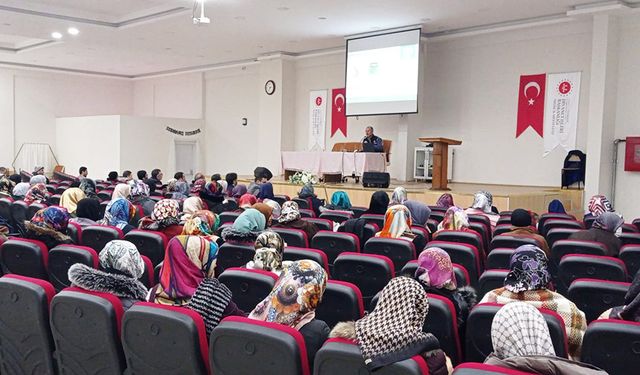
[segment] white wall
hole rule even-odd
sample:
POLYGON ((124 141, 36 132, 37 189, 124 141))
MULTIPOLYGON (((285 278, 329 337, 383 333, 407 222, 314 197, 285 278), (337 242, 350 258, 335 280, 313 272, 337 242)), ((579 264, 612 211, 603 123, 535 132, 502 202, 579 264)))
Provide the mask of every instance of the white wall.
POLYGON ((159 78, 147 79, 142 79, 134 81, 133 106, 133 114, 137 116, 197 119, 203 119, 204 73, 187 73, 159 78))

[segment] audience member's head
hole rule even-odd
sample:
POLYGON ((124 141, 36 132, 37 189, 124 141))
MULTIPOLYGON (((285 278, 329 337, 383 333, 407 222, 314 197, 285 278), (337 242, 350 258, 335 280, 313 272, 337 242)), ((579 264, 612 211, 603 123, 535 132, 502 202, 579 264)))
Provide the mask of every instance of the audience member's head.
POLYGON ((148 197, 150 194, 150 189, 148 184, 141 180, 137 180, 137 181, 132 180, 128 182, 131 187, 131 194, 132 198, 139 198, 148 197))
POLYGON ((42 166, 35 166, 33 171, 32 175, 44 175, 44 167, 42 166))
POLYGON ((513 302, 507 304, 500 308, 494 317, 491 327, 491 339, 495 355, 500 359, 504 359, 513 357, 532 356, 555 356, 556 354, 552 343, 548 326, 543 316, 537 308, 524 302, 513 302))
POLYGON ((388 208, 385 216, 383 229, 375 235, 379 237, 389 238, 412 237, 414 236, 411 230, 412 221, 411 219, 411 215, 408 208, 403 205, 395 205, 388 208))
POLYGON ((182 181, 186 180, 183 172, 176 172, 174 175, 174 179, 178 181, 182 181))
POLYGON ((447 209, 455 205, 454 204, 454 203, 452 195, 448 193, 443 193, 439 198, 436 203, 436 206, 441 207, 447 208, 447 209))
POLYGON ((199 210, 189 215, 184 224, 182 235, 195 235, 208 237, 213 236, 215 231, 219 228, 220 220, 218 216, 209 210, 199 210))
POLYGON ((560 200, 556 199, 554 199, 549 203, 548 208, 548 212, 551 213, 566 213, 566 211, 563 204, 560 200))
POLYGON ((492 209, 493 199, 492 194, 486 191, 478 191, 474 196, 474 201, 471 207, 477 209, 479 209, 488 214, 492 214, 492 209))
POLYGON ((394 190, 391 198, 390 205, 395 205, 402 204, 408 199, 407 196, 407 192, 405 188, 401 186, 394 188, 394 190))
POLYGON ((515 250, 510 259, 510 270, 504 281, 505 289, 513 293, 546 289, 551 279, 548 269, 548 261, 544 251, 534 245, 522 245, 515 250))
POLYGON ((69 238, 66 235, 70 216, 68 212, 65 208, 57 206, 50 206, 37 211, 30 221, 25 223, 27 230, 43 235, 47 235, 62 239, 63 236, 65 240, 69 238))
POLYGON ((118 172, 116 171, 110 171, 108 175, 107 181, 114 182, 116 182, 118 179, 118 172))
MULTIPOLYGON (((200 197, 193 196, 184 200, 183 205, 183 213, 187 215, 191 215, 198 211, 203 210, 205 209, 205 205, 203 201, 200 197)), ((182 218, 186 219, 184 216, 182 218)))
POLYGON ((331 200, 331 204, 335 210, 351 210, 352 206, 348 195, 345 191, 337 191, 332 194, 331 200))
POLYGON ((45 184, 41 183, 37 183, 29 188, 27 192, 24 197, 24 202, 29 205, 35 203, 46 203, 46 202, 50 196, 50 194, 47 189, 45 184))
POLYGON ((81 182, 80 183, 79 188, 84 192, 86 197, 88 198, 92 198, 97 199, 96 186, 95 182, 92 179, 88 178, 84 178, 79 181, 81 182))
POLYGON ((271 216, 273 220, 277 220, 280 218, 281 212, 282 209, 280 205, 277 201, 270 199, 265 199, 264 198, 263 203, 269 206, 272 210, 272 212, 271 216))
POLYGON ((20 183, 22 180, 20 175, 18 174, 14 174, 10 176, 9 175, 9 180, 15 183, 16 184, 20 183))
POLYGON ((79 169, 79 176, 82 177, 87 177, 88 173, 88 171, 87 167, 83 166, 82 165, 79 169))
POLYGON ((253 260, 246 265, 247 268, 258 269, 274 272, 279 275, 283 269, 283 254, 285 246, 285 242, 279 234, 275 232, 267 230, 258 235, 255 242, 255 249, 256 251, 253 260))
POLYGON ((180 222, 180 218, 179 205, 177 201, 172 199, 162 199, 156 203, 150 217, 146 217, 141 220, 140 227, 141 229, 154 230, 160 230, 168 227, 172 225, 178 225, 180 222))
POLYGON ((221 175, 218 173, 216 173, 212 175, 210 181, 217 181, 221 180, 221 175))
POLYGON ((152 178, 158 181, 161 181, 163 177, 163 174, 161 170, 156 168, 152 170, 151 175, 152 178))
MULTIPOLYGON (((101 269, 105 270, 106 272, 113 273, 137 280, 142 276, 145 270, 145 264, 139 252, 134 244, 128 241, 122 240, 113 240, 107 243, 99 255, 101 269)), ((144 295, 139 299, 144 299, 144 295)))
POLYGON ((29 190, 31 186, 29 183, 25 182, 20 182, 15 185, 15 186, 12 191, 12 195, 16 197, 23 197, 26 195, 29 190))
POLYGON ((146 180, 148 177, 148 175, 146 171, 144 170, 140 170, 137 172, 137 176, 138 180, 146 180))
POLYGON ((113 200, 115 199, 122 198, 129 199, 131 195, 131 186, 128 184, 122 183, 118 183, 115 187, 113 191, 111 199, 113 200))
POLYGON ((61 195, 59 205, 67 209, 70 214, 75 214, 78 206, 78 204, 81 200, 85 198, 85 194, 81 189, 77 188, 67 188, 61 195))
POLYGON ((96 199, 89 198, 85 198, 78 201, 76 209, 76 216, 79 218, 85 218, 93 221, 97 221, 101 219, 100 210, 100 202, 96 199))
POLYGON ((116 227, 122 230, 129 225, 129 221, 135 216, 135 208, 126 198, 116 198, 108 204, 105 210, 104 219, 100 222, 103 224, 116 227))
POLYGON ((46 177, 43 175, 33 175, 30 179, 29 184, 32 186, 38 184, 46 184, 46 177))
POLYGON ((461 230, 469 228, 469 222, 468 217, 464 210, 456 206, 451 206, 445 213, 443 220, 440 225, 441 229, 450 230, 461 230))
POLYGON ((232 188, 231 196, 234 198, 239 198, 247 193, 247 189, 246 185, 242 184, 239 184, 232 188))
POLYGON ((265 228, 267 223, 264 215, 256 209, 252 208, 246 208, 236 219, 230 227, 225 228, 222 232, 222 237, 225 242, 233 241, 246 243, 250 242, 254 243, 257 237, 265 228))
POLYGON ((605 212, 596 217, 596 218, 591 227, 603 230, 614 233, 624 224, 624 220, 621 216, 614 212, 605 212))
POLYGON ((123 170, 122 177, 126 180, 124 181, 129 181, 133 179, 132 174, 133 173, 129 170, 125 170, 124 172, 123 170))
POLYGON ((287 201, 282 204, 281 214, 278 220, 279 224, 285 224, 299 220, 301 217, 298 204, 294 201, 287 201))
POLYGON ((257 199, 254 195, 246 193, 239 197, 238 204, 239 208, 245 209, 250 208, 255 204, 257 203, 257 199))
POLYGON ((237 173, 227 173, 225 177, 225 179, 228 185, 228 187, 234 187, 237 183, 238 176, 237 173))
POLYGON ((588 204, 588 210, 590 214, 597 217, 598 216, 605 212, 613 212, 613 208, 610 202, 605 195, 594 195, 590 200, 588 204))
POLYGON ((411 218, 414 225, 425 226, 431 214, 431 210, 427 204, 417 201, 411 200, 407 200, 402 204, 408 208, 411 214, 411 218))
POLYGON ((254 177, 256 182, 265 182, 269 180, 273 177, 273 175, 270 170, 265 167, 257 167, 254 171, 254 177))
POLYGON ((7 176, 8 174, 8 169, 4 167, 0 167, 0 177, 3 176, 7 176))
POLYGON ((369 214, 373 214, 384 215, 388 209, 390 200, 388 194, 384 191, 376 191, 371 195, 369 207, 366 213, 369 214))
POLYGON ((312 184, 310 183, 308 183, 304 185, 298 195, 299 197, 304 199, 310 197, 315 197, 314 188, 312 184))
POLYGON ((531 214, 528 210, 520 209, 514 209, 511 215, 511 225, 514 227, 528 227, 532 225, 532 219, 531 214))
POLYGON ((272 212, 273 212, 272 208, 268 205, 264 203, 257 203, 252 206, 252 208, 257 210, 263 214, 265 218, 266 222, 265 227, 270 226, 272 217, 272 212))
POLYGON ((448 253, 442 249, 437 247, 432 247, 421 252, 418 258, 418 267, 415 273, 415 278, 424 286, 428 288, 439 289, 456 290, 457 286, 455 275, 452 262, 448 253))

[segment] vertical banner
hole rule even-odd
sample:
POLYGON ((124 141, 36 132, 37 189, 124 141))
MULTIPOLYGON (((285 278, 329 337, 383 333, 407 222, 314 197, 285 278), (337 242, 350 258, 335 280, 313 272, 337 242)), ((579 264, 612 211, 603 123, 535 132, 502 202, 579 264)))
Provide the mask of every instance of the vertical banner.
POLYGON ((309 150, 324 150, 325 148, 326 111, 327 107, 326 103, 327 95, 327 90, 313 90, 315 91, 310 91, 309 102, 310 125, 309 140, 309 150))
POLYGON ((331 133, 330 135, 332 138, 337 131, 341 131, 346 138, 347 134, 347 119, 345 113, 345 88, 332 89, 332 108, 331 129, 331 133))
POLYGON ((545 101, 545 86, 546 74, 538 74, 536 75, 524 75, 520 77, 519 93, 518 98, 518 109, 517 120, 516 139, 529 127, 531 127, 543 138, 544 105, 545 101))
POLYGON ((567 151, 575 149, 576 145, 577 124, 578 116, 581 72, 569 72, 571 73, 548 74, 547 79, 547 91, 544 120, 544 157, 559 145, 567 151))

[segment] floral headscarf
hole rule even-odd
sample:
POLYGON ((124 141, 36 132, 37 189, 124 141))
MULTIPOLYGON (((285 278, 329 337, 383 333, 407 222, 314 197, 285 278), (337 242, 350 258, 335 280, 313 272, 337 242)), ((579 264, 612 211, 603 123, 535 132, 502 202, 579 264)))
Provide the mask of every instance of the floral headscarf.
POLYGON ((600 215, 605 212, 612 212, 613 210, 612 206, 610 202, 605 195, 594 195, 590 200, 588 204, 588 209, 591 214, 596 217, 600 215))
POLYGON ((51 230, 62 233, 66 233, 70 216, 68 212, 64 207, 52 206, 37 211, 30 221, 31 224, 39 228, 51 230))
POLYGON ((346 192, 342 191, 337 191, 332 194, 331 201, 331 205, 333 205, 334 206, 336 210, 350 210, 352 206, 349 197, 346 192))
POLYGON ((281 215, 279 219, 278 218, 279 223, 284 224, 292 222, 297 220, 301 217, 298 204, 294 201, 286 201, 282 206, 281 215))
POLYGON ((543 250, 534 245, 524 245, 517 248, 511 256, 510 261, 510 271, 505 279, 505 289, 513 293, 518 293, 526 291, 545 289, 548 285, 551 279, 548 271, 547 258, 543 250))
POLYGON ((50 195, 47 189, 45 184, 41 183, 37 183, 30 188, 26 194, 24 199, 25 203, 29 205, 33 203, 42 203, 46 201, 50 195))
POLYGON ((552 342, 548 326, 543 316, 537 308, 524 302, 513 302, 505 305, 499 309, 493 320, 491 327, 491 339, 494 350, 494 354, 500 359, 525 356, 554 356, 556 355, 552 342))
POLYGON ((253 206, 253 205, 257 203, 257 199, 254 195, 250 194, 244 194, 239 198, 238 205, 241 208, 249 208, 253 206))
POLYGON ((200 193, 201 191, 205 189, 206 184, 206 180, 202 177, 202 178, 195 180, 190 190, 190 193, 196 195, 200 193))
POLYGON ((65 207, 71 215, 76 212, 77 206, 79 201, 85 198, 85 193, 81 189, 77 188, 69 188, 64 191, 61 196, 60 201, 60 206, 65 207))
POLYGON ((95 182, 91 179, 87 178, 83 178, 80 182, 79 188, 84 192, 86 197, 89 198, 98 198, 97 195, 96 190, 96 186, 95 182))
POLYGON ((212 236, 217 229, 220 222, 219 217, 209 210, 200 210, 193 213, 186 221, 184 225, 182 235, 189 235, 212 236))
POLYGON ((413 237, 414 236, 411 230, 412 221, 411 219, 411 215, 407 207, 403 205, 396 205, 389 207, 385 215, 384 226, 381 232, 376 233, 376 237, 393 238, 398 238, 405 236, 413 237))
POLYGON ((452 195, 448 193, 443 193, 439 198, 436 203, 436 206, 441 207, 447 208, 447 209, 455 205, 454 204, 454 203, 452 195))
POLYGON ((391 198, 390 205, 396 205, 404 203, 408 198, 407 197, 407 192, 405 188, 400 186, 394 189, 393 193, 391 198))
POLYGON ((150 190, 149 185, 142 181, 143 180, 138 180, 136 181, 132 180, 128 183, 131 187, 131 196, 134 197, 148 197, 150 194, 150 190))
POLYGON ((143 260, 135 245, 129 241, 121 240, 112 240, 106 244, 99 254, 99 259, 101 268, 110 273, 122 274, 135 279, 139 279, 143 274, 145 269, 145 265, 143 260))
POLYGON ((267 271, 272 271, 279 274, 282 270, 283 266, 283 254, 285 246, 285 243, 281 236, 277 233, 272 231, 264 231, 256 238, 255 247, 256 252, 253 260, 247 264, 246 268, 261 269, 267 271))
POLYGON ((140 227, 141 229, 156 230, 162 229, 173 225, 177 225, 180 223, 179 212, 179 205, 177 201, 172 199, 162 199, 155 204, 153 211, 150 217, 146 217, 141 220, 140 227))
POLYGON ((199 236, 188 236, 180 235, 171 239, 167 246, 160 275, 160 282, 154 289, 151 295, 153 302, 166 305, 182 306, 188 303, 200 283, 206 278, 213 278, 218 252, 218 248, 216 243, 199 236))
POLYGON ((126 199, 130 198, 131 194, 131 187, 127 184, 120 183, 115 186, 111 199, 114 200, 120 198, 124 198, 126 199))
POLYGON ((453 230, 461 230, 464 228, 469 228, 469 222, 468 217, 464 210, 456 206, 452 206, 445 213, 443 221, 438 225, 438 229, 453 230))
POLYGON ((127 199, 123 198, 118 198, 118 199, 110 201, 105 210, 104 219, 99 223, 106 225, 114 226, 120 229, 124 229, 128 225, 130 220, 134 217, 135 213, 135 208, 127 199))
POLYGON ((457 287, 455 275, 449 254, 441 248, 434 247, 423 250, 418 257, 418 267, 415 274, 415 278, 421 283, 426 286, 438 289, 456 290, 457 287))
POLYGON ((493 199, 492 194, 486 191, 478 191, 474 196, 474 201, 471 207, 474 208, 479 209, 488 214, 492 214, 492 209, 493 199))
POLYGON ((609 232, 614 233, 624 224, 624 220, 621 216, 616 213, 612 212, 604 212, 596 217, 595 221, 593 222, 592 227, 604 230, 609 232))
POLYGON ((270 294, 261 302, 255 308, 250 314, 249 318, 262 321, 279 323, 294 328, 298 330, 315 318, 315 310, 321 300, 326 287, 327 275, 324 269, 317 263, 311 260, 300 260, 294 262, 283 272, 270 294))

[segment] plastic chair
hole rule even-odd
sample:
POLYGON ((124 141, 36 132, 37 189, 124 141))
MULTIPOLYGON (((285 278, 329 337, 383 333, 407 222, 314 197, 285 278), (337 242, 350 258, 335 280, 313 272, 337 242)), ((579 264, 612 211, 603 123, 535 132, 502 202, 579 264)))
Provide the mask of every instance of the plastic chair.
POLYGON ((477 287, 478 283, 478 276, 482 273, 483 269, 480 255, 475 247, 469 244, 440 241, 435 240, 428 243, 426 248, 437 247, 444 249, 449 255, 452 262, 462 265, 467 271, 470 278, 469 282, 471 286, 477 287))
POLYGON ((377 293, 383 289, 390 280, 394 277, 395 273, 393 262, 387 257, 379 255, 354 253, 353 251, 340 254, 336 259, 332 273, 332 277, 337 280, 346 281, 352 283, 358 287, 362 293, 365 306, 369 306, 370 301, 377 293))
POLYGON ((89 247, 74 245, 63 244, 55 247, 49 251, 48 262, 48 266, 49 278, 55 289, 61 290, 72 285, 68 278, 68 270, 73 264, 80 263, 92 268, 97 269, 99 264, 98 253, 89 247))
POLYGON ((123 232, 119 228, 111 226, 93 225, 83 228, 82 233, 82 245, 87 246, 99 252, 103 249, 106 244, 111 241, 121 239, 123 238, 123 232))
POLYGON ((363 253, 382 255, 388 257, 393 263, 395 269, 399 271, 408 261, 416 259, 416 250, 413 242, 402 239, 373 237, 367 241, 364 246, 363 253))
POLYGON ((232 291, 233 300, 240 309, 244 311, 251 311, 271 292, 278 278, 274 272, 253 269, 239 268, 236 267, 227 269, 217 278, 232 291))
POLYGON ((588 322, 595 320, 604 312, 612 307, 624 305, 625 296, 631 283, 582 278, 574 280, 568 289, 568 293, 567 297, 576 304, 577 308, 584 312, 588 322))
POLYGON ((328 280, 326 288, 321 302, 316 309, 316 318, 323 320, 330 327, 334 327, 338 322, 358 320, 364 316, 364 303, 361 291, 357 286, 351 283, 337 280, 328 280))
POLYGON ((640 364, 640 351, 637 346, 640 341, 640 323, 619 320, 606 319, 594 321, 589 325, 583 338, 581 353, 581 361, 594 365, 606 371, 611 375, 623 375, 635 372, 634 368, 639 368, 640 364))

